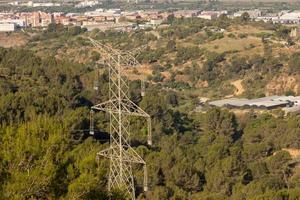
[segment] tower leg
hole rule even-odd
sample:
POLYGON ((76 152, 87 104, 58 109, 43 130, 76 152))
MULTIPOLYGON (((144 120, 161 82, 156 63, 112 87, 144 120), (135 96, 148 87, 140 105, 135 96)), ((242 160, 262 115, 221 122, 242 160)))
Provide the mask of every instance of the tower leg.
POLYGON ((147 167, 145 163, 144 168, 144 190, 145 192, 148 191, 148 184, 147 175, 148 177, 147 172, 147 167))

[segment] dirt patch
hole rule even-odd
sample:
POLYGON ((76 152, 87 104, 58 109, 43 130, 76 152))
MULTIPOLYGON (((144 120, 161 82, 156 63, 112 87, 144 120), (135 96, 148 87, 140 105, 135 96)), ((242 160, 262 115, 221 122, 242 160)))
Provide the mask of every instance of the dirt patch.
POLYGON ((188 76, 186 75, 176 75, 175 80, 178 82, 183 82, 190 83, 190 80, 188 76))
POLYGON ((28 41, 28 37, 23 34, 19 33, 0 33, 0 46, 3 47, 8 48, 12 47, 16 47, 25 45, 28 41))
POLYGON ((234 95, 238 96, 244 93, 245 90, 242 84, 242 81, 244 80, 240 79, 232 82, 230 83, 236 88, 234 92, 234 95))
POLYGON ((160 73, 166 78, 164 79, 170 79, 171 75, 170 72, 166 71, 160 73))
POLYGON ((130 80, 141 80, 146 78, 147 76, 152 74, 152 70, 151 70, 149 65, 142 64, 141 66, 132 68, 128 68, 123 70, 123 73, 127 75, 127 78, 130 80))
POLYGON ((287 151, 290 155, 292 159, 299 159, 300 157, 300 149, 293 149, 289 148, 291 149, 285 148, 281 149, 284 151, 287 151))
POLYGON ((154 35, 157 39, 160 39, 161 37, 159 32, 157 31, 151 31, 150 33, 154 35))
MULTIPOLYGON (((280 150, 288 152, 293 160, 299 160, 300 158, 300 149, 290 148, 283 148, 280 150)), ((273 155, 275 155, 279 152, 277 151, 276 153, 275 151, 273 155)))
POLYGON ((208 81, 203 81, 199 80, 196 85, 197 88, 207 88, 209 85, 208 81))
POLYGON ((282 93, 290 90, 295 92, 296 94, 300 91, 299 90, 298 78, 294 76, 282 75, 274 77, 266 86, 268 96, 269 95, 278 94, 282 94, 282 93))
POLYGON ((250 25, 242 25, 244 26, 238 25, 233 25, 229 27, 229 31, 235 33, 239 34, 241 33, 252 34, 256 34, 262 32, 269 33, 273 33, 273 31, 267 30, 259 27, 255 27, 250 25))
POLYGON ((220 53, 232 51, 236 51, 239 52, 244 55, 248 55, 252 53, 261 54, 263 53, 263 46, 260 38, 248 36, 247 38, 238 39, 234 38, 225 37, 221 39, 215 40, 204 45, 201 46, 211 51, 214 51, 220 53))

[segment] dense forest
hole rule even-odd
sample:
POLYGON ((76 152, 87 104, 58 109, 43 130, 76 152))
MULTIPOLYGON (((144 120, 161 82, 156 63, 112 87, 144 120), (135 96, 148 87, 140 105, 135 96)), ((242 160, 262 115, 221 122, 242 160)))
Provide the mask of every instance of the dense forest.
MULTIPOLYGON (((129 79, 130 85, 129 93, 132 100, 151 115, 153 127, 153 147, 146 144, 146 131, 142 121, 131 119, 132 133, 131 142, 135 149, 147 161, 149 177, 149 192, 142 193, 143 166, 133 165, 138 200, 190 200, 194 199, 213 200, 223 199, 242 200, 296 200, 300 198, 300 175, 299 160, 284 149, 300 149, 300 118, 292 115, 286 117, 250 112, 238 116, 226 109, 207 108, 206 112, 192 112, 198 103, 196 95, 185 92, 197 88, 197 80, 207 81, 210 85, 200 93, 208 93, 234 77, 244 77, 250 74, 262 85, 276 74, 285 73, 298 74, 299 53, 292 52, 285 60, 274 56, 267 38, 279 38, 289 42, 288 28, 282 26, 249 22, 249 16, 244 16, 235 23, 272 29, 272 34, 257 35, 265 45, 261 55, 238 56, 237 52, 215 52, 193 45, 181 46, 179 42, 191 42, 200 46, 205 43, 231 37, 246 38, 250 36, 243 33, 228 35, 211 31, 208 27, 217 27, 226 29, 233 21, 222 17, 216 21, 211 22, 197 19, 187 20, 170 19, 171 27, 160 31, 162 39, 157 39, 149 30, 136 32, 132 34, 125 33, 92 31, 89 36, 120 49, 133 48, 146 44, 151 45, 137 56, 141 63, 150 67, 153 71, 148 77, 146 95, 141 97, 139 81, 129 79), (181 75, 186 75, 189 81, 184 82, 175 78, 181 75), (167 70, 172 71, 168 79, 161 73, 167 70), (155 42, 160 43, 164 48, 155 48, 155 42), (187 64, 191 65, 181 71, 177 69, 187 64)), ((27 45, 17 48, 0 48, 0 199, 109 199, 106 189, 109 161, 104 158, 97 158, 96 153, 108 146, 108 141, 102 140, 83 131, 89 129, 89 112, 91 105, 108 99, 108 71, 103 67, 98 78, 99 89, 96 93, 92 88, 95 71, 94 64, 101 56, 97 52, 87 53, 88 45, 84 39, 86 32, 78 27, 65 27, 58 25, 50 25, 48 29, 31 37, 27 45), (67 48, 81 51, 70 59, 67 48), (83 46, 87 49, 75 49, 83 46), (81 59, 82 54, 87 59, 81 59)), ((96 113, 96 128, 101 134, 107 133, 109 122, 105 113, 96 113)), ((113 191, 112 199, 121 200, 125 198, 121 191, 113 191)), ((254 85, 246 90, 246 96, 250 94, 259 95, 254 90, 261 85, 254 85)), ((226 90, 222 87, 217 93, 226 90)), ((140 70, 132 73, 138 75, 140 70)), ((288 45, 295 46, 291 41, 288 45)))

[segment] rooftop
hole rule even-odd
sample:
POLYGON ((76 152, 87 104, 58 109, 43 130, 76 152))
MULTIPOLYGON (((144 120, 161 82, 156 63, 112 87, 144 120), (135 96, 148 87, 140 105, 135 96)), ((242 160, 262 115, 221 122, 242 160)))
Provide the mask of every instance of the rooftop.
POLYGON ((267 96, 269 97, 256 98, 258 99, 234 98, 226 99, 214 101, 209 102, 209 105, 220 107, 226 106, 231 107, 229 106, 236 107, 248 107, 269 108, 287 106, 293 105, 297 105, 300 100, 300 96, 295 96, 297 97, 291 96, 267 96))

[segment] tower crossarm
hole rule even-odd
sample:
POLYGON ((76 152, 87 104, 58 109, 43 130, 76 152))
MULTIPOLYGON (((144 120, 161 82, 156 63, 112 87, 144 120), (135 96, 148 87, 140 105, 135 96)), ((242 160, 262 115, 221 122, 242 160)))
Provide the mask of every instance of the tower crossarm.
MULTIPOLYGON (((142 164, 146 164, 145 162, 132 147, 128 146, 125 146, 123 149, 122 155, 122 159, 124 162, 133 163, 142 164)), ((97 156, 102 156, 108 158, 109 158, 112 156, 117 159, 120 158, 119 154, 115 154, 114 152, 117 152, 119 148, 118 146, 114 146, 103 150, 98 153, 97 156)))
POLYGON ((107 55, 114 55, 121 54, 121 51, 119 50, 117 50, 113 48, 109 45, 107 45, 100 43, 100 42, 89 37, 88 39, 89 39, 92 44, 96 47, 99 47, 102 52, 107 55))
MULTIPOLYGON (((138 106, 134 103, 128 99, 123 99, 121 103, 122 113, 123 114, 133 116, 150 118, 149 114, 148 114, 138 106)), ((109 100, 105 102, 98 104, 92 107, 93 110, 104 111, 104 112, 113 113, 117 114, 119 111, 117 106, 116 105, 117 101, 118 103, 118 99, 112 99, 114 100, 109 100)))
MULTIPOLYGON (((135 53, 140 51, 140 47, 135 51, 127 53, 128 52, 122 52, 121 50, 117 50, 113 48, 109 45, 100 43, 100 42, 91 38, 88 38, 95 47, 99 47, 97 49, 101 54, 103 57, 102 59, 106 61, 109 64, 113 65, 120 61, 121 65, 125 67, 141 66, 140 65, 140 64, 136 59, 134 56, 135 53)), ((142 50, 144 48, 142 47, 141 47, 142 50)))
POLYGON ((123 54, 123 58, 124 60, 123 59, 124 66, 131 67, 138 66, 141 64, 129 53, 125 53, 127 54, 123 54))

